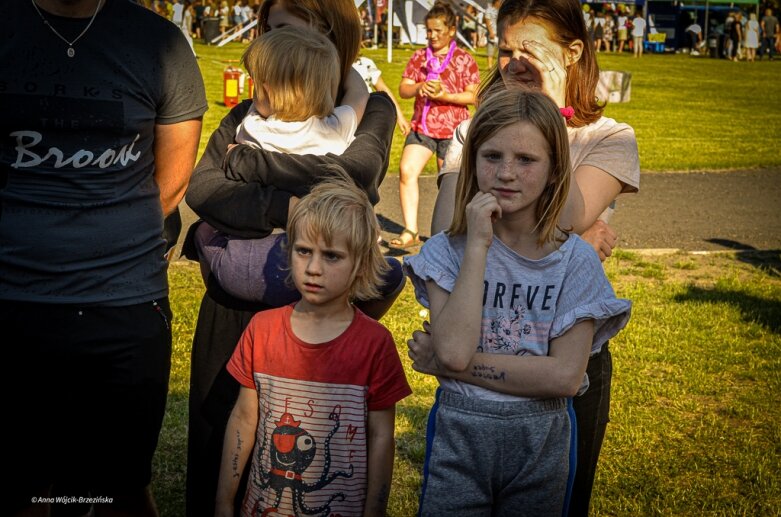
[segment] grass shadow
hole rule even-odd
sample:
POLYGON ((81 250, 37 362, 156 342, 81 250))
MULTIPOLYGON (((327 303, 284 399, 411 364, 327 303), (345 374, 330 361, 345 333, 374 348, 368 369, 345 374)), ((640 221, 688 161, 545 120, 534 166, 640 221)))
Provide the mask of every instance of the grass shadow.
POLYGON ((750 245, 728 239, 716 238, 706 239, 707 242, 719 245, 736 251, 736 258, 740 261, 758 269, 771 276, 777 277, 781 277, 781 250, 760 250, 750 245))
POLYGON ((740 310, 743 320, 747 322, 756 322, 776 334, 781 334, 781 301, 758 297, 736 290, 716 288, 708 289, 690 285, 686 292, 675 296, 674 300, 681 303, 686 302, 713 303, 728 303, 740 310))

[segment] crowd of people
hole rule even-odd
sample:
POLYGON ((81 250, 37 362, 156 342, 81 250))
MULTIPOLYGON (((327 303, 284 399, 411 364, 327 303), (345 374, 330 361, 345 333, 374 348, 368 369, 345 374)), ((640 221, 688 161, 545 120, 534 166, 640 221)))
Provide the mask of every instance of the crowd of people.
MULTIPOLYGON (((256 85, 254 96, 231 109, 211 135, 201 159, 195 163, 206 100, 202 78, 182 27, 214 14, 212 2, 149 3, 173 23, 125 0, 32 0, 0 21, 10 43, 0 51, 0 102, 8 107, 0 123, 0 319, 8 335, 22 337, 8 352, 2 398, 13 425, 3 453, 13 476, 6 504, 13 515, 48 515, 63 487, 83 495, 92 515, 157 515, 149 483, 168 390, 172 332, 166 272, 164 221, 184 198, 200 218, 184 239, 185 254, 200 263, 205 288, 192 344, 185 511, 189 515, 384 515, 393 478, 395 405, 411 393, 395 342, 381 320, 409 280, 431 319, 406 338, 413 369, 439 381, 428 422, 419 515, 586 515, 609 415, 612 369, 609 341, 628 323, 632 303, 617 298, 601 266, 618 241, 608 221, 617 196, 639 191, 639 155, 633 128, 604 116, 604 104, 596 99, 598 51, 578 0, 508 0, 492 2, 486 40, 502 50, 482 80, 473 56, 454 41, 459 27, 477 44, 480 32, 461 22, 448 2, 435 2, 425 17, 427 45, 411 54, 397 94, 415 99, 413 119, 408 122, 373 61, 359 55, 366 34, 353 0, 266 0, 255 7, 259 33, 247 47, 242 62, 256 85), (405 229, 388 247, 421 249, 403 261, 382 255, 375 209, 396 126, 406 139, 400 163, 400 197, 405 229), (439 188, 429 240, 421 244, 417 219, 417 176, 436 153, 439 188)), ((226 21, 244 25, 243 0, 226 21)))
POLYGON ((781 53, 781 27, 778 19, 771 8, 767 8, 761 19, 753 12, 747 15, 740 11, 730 11, 726 17, 723 24, 714 24, 712 30, 719 37, 723 37, 723 56, 733 61, 744 60, 750 62, 766 57, 773 61, 775 53, 781 53))

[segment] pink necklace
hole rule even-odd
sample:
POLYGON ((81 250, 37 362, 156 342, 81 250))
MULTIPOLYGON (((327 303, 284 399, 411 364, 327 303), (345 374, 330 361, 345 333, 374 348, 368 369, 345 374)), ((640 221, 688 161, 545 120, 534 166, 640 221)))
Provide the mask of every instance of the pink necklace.
MULTIPOLYGON (((439 62, 431 48, 430 45, 426 48, 426 67, 428 71, 426 77, 426 81, 437 79, 440 75, 447 67, 453 55, 457 45, 455 40, 452 40, 448 52, 441 63, 439 62)), ((431 99, 427 97, 422 112, 422 121, 421 125, 424 134, 428 134, 426 119, 430 109, 431 99)))

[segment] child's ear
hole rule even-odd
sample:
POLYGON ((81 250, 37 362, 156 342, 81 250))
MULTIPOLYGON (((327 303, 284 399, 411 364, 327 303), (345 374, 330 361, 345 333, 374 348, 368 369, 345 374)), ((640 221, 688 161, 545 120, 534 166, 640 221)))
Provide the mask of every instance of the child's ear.
POLYGON ((579 39, 576 39, 568 45, 565 49, 565 54, 566 66, 568 67, 578 62, 582 56, 584 45, 583 41, 579 39))

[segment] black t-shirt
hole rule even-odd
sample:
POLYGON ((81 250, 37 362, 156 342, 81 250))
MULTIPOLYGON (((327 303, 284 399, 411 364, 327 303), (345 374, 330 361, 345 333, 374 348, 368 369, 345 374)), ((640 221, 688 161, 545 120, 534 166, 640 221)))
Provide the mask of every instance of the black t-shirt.
MULTIPOLYGON (((127 0, 108 0, 84 34, 73 43, 74 57, 67 56, 68 44, 50 30, 29 2, 22 2, 0 17, 0 223, 0 299, 50 303, 76 303, 118 305, 138 303, 168 294, 162 234, 163 217, 154 176, 154 132, 156 124, 172 124, 200 117, 207 109, 202 79, 191 49, 177 27, 150 11, 127 0)), ((89 19, 62 18, 43 11, 48 23, 70 42, 88 26, 89 19)))

